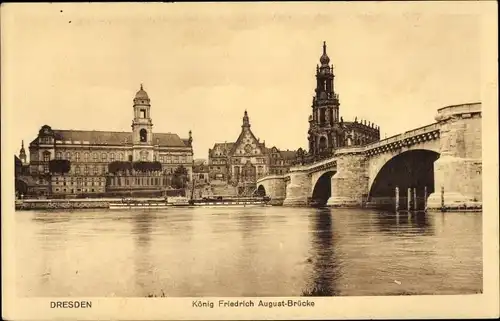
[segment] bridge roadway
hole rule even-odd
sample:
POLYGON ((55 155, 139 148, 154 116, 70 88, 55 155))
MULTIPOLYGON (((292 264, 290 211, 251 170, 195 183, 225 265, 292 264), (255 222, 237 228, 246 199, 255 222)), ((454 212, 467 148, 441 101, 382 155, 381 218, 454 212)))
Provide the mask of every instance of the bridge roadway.
POLYGON ((409 198, 417 201, 418 208, 426 206, 430 209, 467 207, 472 208, 481 207, 482 196, 481 175, 482 170, 481 147, 481 103, 472 103, 445 107, 438 110, 435 123, 405 132, 374 143, 359 147, 347 147, 336 150, 332 157, 310 164, 292 167, 288 174, 265 176, 257 180, 257 189, 277 202, 282 201, 284 206, 306 206, 313 199, 329 206, 344 207, 360 207, 368 205, 387 205, 394 206, 396 186, 399 190, 399 198, 403 208, 409 198))

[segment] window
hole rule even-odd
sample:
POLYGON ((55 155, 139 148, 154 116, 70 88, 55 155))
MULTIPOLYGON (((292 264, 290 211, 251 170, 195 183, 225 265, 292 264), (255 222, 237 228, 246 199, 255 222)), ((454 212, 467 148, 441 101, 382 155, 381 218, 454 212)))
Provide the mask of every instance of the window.
POLYGON ((140 112, 140 118, 146 118, 146 110, 145 109, 141 109, 140 112))
POLYGON ((143 152, 145 151, 141 152, 141 160, 143 161, 147 161, 148 152, 143 152))
POLYGON ((89 170, 88 166, 84 166, 84 175, 88 175, 89 174, 89 170))
POLYGON ((155 161, 157 161, 157 156, 155 155, 153 155, 153 161, 157 162, 155 161))
POLYGON ((105 162, 107 158, 107 157, 106 153, 102 153, 101 156, 102 163, 103 162, 105 162))
POLYGON ((89 161, 89 153, 85 152, 87 153, 84 153, 84 161, 87 162, 89 161))
POLYGON ((62 153, 61 152, 57 152, 56 155, 56 159, 60 160, 62 157, 62 153))
POLYGON ((97 167, 99 166, 95 166, 94 169, 94 175, 98 175, 99 168, 97 167))
POLYGON ((140 136, 140 142, 147 142, 147 133, 146 129, 142 128, 144 129, 141 129, 139 134, 140 136))
POLYGON ((93 153, 93 158, 94 162, 97 162, 98 161, 98 157, 97 153, 93 153))
POLYGON ((171 156, 166 156, 166 161, 167 163, 171 163, 172 161, 171 156))
POLYGON ((80 160, 80 153, 78 152, 77 151, 75 155, 75 159, 78 163, 80 160))
POLYGON ((78 175, 80 174, 80 168, 81 167, 77 166, 75 168, 75 174, 78 175))
POLYGON ((49 166, 48 165, 44 165, 44 172, 47 173, 49 172, 49 166))
POLYGON ((115 159, 115 155, 116 154, 112 153, 110 155, 110 160, 112 163, 115 159))
POLYGON ((176 156, 172 156, 172 163, 177 163, 178 161, 178 157, 176 156))
POLYGON ((44 152, 43 157, 43 161, 46 162, 50 161, 50 153, 48 152, 44 152))
POLYGON ((119 160, 122 161, 123 161, 124 158, 124 154, 123 153, 119 153, 119 160))

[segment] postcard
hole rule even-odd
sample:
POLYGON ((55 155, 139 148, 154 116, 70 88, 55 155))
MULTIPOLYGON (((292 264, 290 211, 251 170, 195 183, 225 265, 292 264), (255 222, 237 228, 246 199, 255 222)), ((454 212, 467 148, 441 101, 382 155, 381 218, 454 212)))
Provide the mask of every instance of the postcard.
POLYGON ((498 142, 497 13, 495 2, 442 2, 212 3, 75 3, 5 4, 1 6, 2 190, 2 252, 3 318, 10 320, 57 320, 298 319, 463 318, 498 317, 498 142))

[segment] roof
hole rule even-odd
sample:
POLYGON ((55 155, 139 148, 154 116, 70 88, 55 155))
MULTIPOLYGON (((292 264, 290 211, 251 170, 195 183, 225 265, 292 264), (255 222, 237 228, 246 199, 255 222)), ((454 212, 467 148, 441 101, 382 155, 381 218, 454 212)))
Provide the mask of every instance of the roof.
POLYGON ((295 159, 297 157, 298 151, 292 151, 288 150, 282 151, 284 150, 280 150, 276 147, 274 146, 270 148, 266 148, 267 153, 271 154, 273 151, 273 149, 276 149, 278 154, 280 154, 281 158, 289 160, 295 159))
MULTIPOLYGON (((72 141, 87 142, 92 145, 119 145, 130 144, 132 141, 132 133, 130 132, 95 131, 71 130, 60 130, 57 129, 53 130, 55 139, 63 141, 72 141)), ((186 140, 181 139, 177 134, 171 133, 153 133, 152 143, 156 145, 157 144, 164 147, 189 147, 186 140)), ((31 143, 36 143, 36 138, 35 140, 31 143)))
POLYGON ((213 151, 218 149, 219 150, 225 151, 228 153, 231 151, 235 143, 233 142, 229 142, 231 143, 215 143, 213 148, 208 150, 211 157, 220 157, 228 155, 223 153, 223 155, 215 156, 213 153, 213 151))
POLYGON ((286 160, 295 159, 297 156, 297 151, 291 151, 288 150, 284 151, 280 151, 280 153, 283 159, 288 159, 286 160))
MULTIPOLYGON (((245 133, 245 129, 243 127, 242 130, 239 135, 237 141, 233 144, 231 149, 230 154, 234 154, 237 148, 240 144, 243 139, 245 133)), ((253 139, 261 150, 265 153, 266 152, 265 145, 265 144, 260 142, 259 139, 257 139, 249 127, 245 128, 247 129, 253 139)), ((246 111, 245 114, 246 116, 246 111)))
POLYGON ((194 159, 193 162, 194 166, 203 165, 207 163, 207 160, 205 159, 194 159))
POLYGON ((148 95, 146 91, 144 91, 143 86, 141 83, 140 89, 136 94, 135 99, 149 99, 148 95))

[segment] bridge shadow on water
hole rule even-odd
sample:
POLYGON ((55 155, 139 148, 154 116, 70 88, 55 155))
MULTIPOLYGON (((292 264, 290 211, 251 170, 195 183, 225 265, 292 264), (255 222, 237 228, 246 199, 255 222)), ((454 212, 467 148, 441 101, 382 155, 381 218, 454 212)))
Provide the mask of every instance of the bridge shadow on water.
POLYGON ((339 276, 339 268, 335 257, 334 248, 333 223, 331 209, 317 209, 314 213, 309 216, 312 233, 311 242, 311 256, 307 259, 307 263, 311 264, 312 269, 308 284, 302 292, 302 296, 336 296, 340 294, 337 288, 337 280, 339 276))
POLYGON ((423 211, 415 212, 400 212, 396 213, 392 212, 383 212, 377 211, 375 217, 374 224, 379 231, 386 234, 397 236, 424 235, 429 236, 435 234, 434 227, 429 220, 429 214, 423 211))

